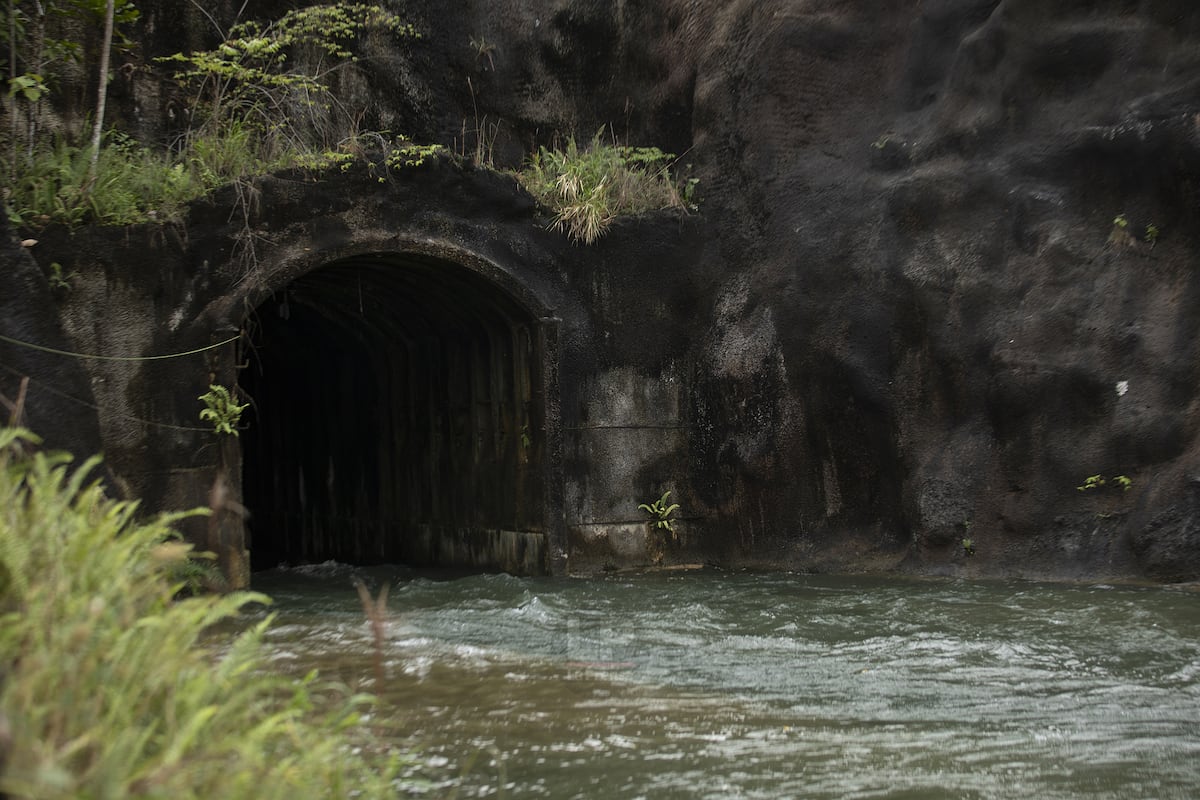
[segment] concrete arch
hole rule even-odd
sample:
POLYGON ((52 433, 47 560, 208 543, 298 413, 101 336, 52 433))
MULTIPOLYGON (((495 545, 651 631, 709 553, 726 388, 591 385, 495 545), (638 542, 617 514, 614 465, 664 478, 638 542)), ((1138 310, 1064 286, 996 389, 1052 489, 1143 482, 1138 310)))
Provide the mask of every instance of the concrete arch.
POLYGON ((318 247, 305 246, 305 242, 314 243, 308 236, 298 237, 295 243, 274 248, 235 288, 225 299, 226 313, 238 316, 238 310, 256 306, 300 277, 331 263, 380 254, 404 254, 435 259, 458 265, 480 276, 536 318, 554 318, 557 310, 542 291, 537 291, 517 275, 515 270, 502 264, 498 259, 448 239, 425 236, 399 235, 393 233, 347 230, 333 241, 318 247))
POLYGON ((277 251, 239 301, 249 339, 237 358, 239 383, 254 403, 241 444, 243 501, 250 512, 246 541, 254 568, 333 559, 355 563, 403 562, 415 565, 538 574, 552 571, 552 553, 562 552, 561 425, 558 395, 558 318, 538 294, 493 259, 447 241, 428 238, 355 236, 352 242, 328 247, 277 251))

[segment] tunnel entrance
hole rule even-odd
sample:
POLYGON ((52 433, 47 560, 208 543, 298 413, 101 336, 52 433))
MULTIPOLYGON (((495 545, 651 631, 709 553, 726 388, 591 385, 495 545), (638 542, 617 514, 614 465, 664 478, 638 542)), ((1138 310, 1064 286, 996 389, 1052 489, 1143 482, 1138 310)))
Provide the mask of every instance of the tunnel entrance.
POLYGON ((460 264, 420 254, 370 254, 332 262, 299 278, 261 304, 247 320, 251 340, 238 382, 252 404, 243 433, 243 500, 249 512, 247 531, 253 569, 335 560, 355 564, 389 563, 535 574, 547 572, 546 431, 546 335, 538 318, 492 281, 460 264))

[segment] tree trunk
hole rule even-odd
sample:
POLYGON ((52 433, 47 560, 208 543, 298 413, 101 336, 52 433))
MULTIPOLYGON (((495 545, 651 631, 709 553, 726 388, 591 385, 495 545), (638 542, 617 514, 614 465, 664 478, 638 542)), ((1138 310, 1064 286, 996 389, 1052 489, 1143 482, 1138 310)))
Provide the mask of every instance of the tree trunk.
MULTIPOLYGON (((19 129, 19 125, 17 117, 17 103, 15 95, 10 93, 8 102, 10 119, 10 141, 9 146, 11 150, 10 161, 10 186, 15 184, 17 168, 19 129)), ((14 0, 9 0, 8 6, 9 22, 9 70, 10 88, 17 75, 16 12, 14 0)))
POLYGON ((105 14, 105 24, 99 70, 99 84, 94 124, 92 138, 92 148, 87 185, 95 179, 103 129, 106 102, 110 54, 114 27, 115 7, 115 0, 107 0, 105 14))

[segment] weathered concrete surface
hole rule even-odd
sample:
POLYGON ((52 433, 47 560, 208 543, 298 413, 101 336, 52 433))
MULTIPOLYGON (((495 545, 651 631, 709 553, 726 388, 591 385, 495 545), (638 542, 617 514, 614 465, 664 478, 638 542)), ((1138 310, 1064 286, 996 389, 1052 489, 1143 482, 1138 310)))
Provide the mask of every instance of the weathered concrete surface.
POLYGON ((86 372, 78 359, 34 350, 13 342, 28 342, 63 351, 71 349, 71 344, 64 335, 55 304, 55 298, 44 274, 31 254, 37 241, 26 239, 26 248, 15 239, 6 219, 0 219, 0 261, 4 266, 5 289, 0 295, 0 340, 0 393, 10 404, 20 405, 22 379, 29 378, 19 418, 6 404, 0 407, 0 424, 17 423, 39 432, 47 448, 70 449, 85 455, 101 450, 101 438, 95 409, 96 401, 86 372))
MULTIPOLYGON (((498 264, 558 319, 560 454, 545 461, 562 467, 560 498, 563 554, 588 569, 652 558, 636 544, 636 505, 672 488, 688 522, 668 558, 799 569, 1188 580, 1200 577, 1200 442, 1197 438, 1197 189, 1200 179, 1200 6, 1180 0, 1062 3, 1009 0, 602 3, 592 1, 466 3, 448 16, 438 4, 410 3, 405 10, 427 35, 419 43, 372 42, 373 52, 341 87, 366 111, 365 123, 451 144, 473 129, 496 124, 495 156, 513 161, 534 144, 571 134, 587 138, 603 123, 631 141, 683 152, 702 184, 702 217, 624 223, 594 248, 571 247, 541 229, 527 198, 442 167, 407 185, 372 191, 367 183, 266 191, 262 213, 286 228, 265 285, 278 288, 358 243, 435 239, 498 264), (1076 490, 1095 473, 1110 478, 1103 490, 1076 490), (486 55, 470 45, 472 36, 492 44, 486 55)), ((143 273, 128 269, 89 233, 53 252, 79 252, 80 288, 65 306, 68 334, 80 348, 204 343, 240 318, 224 208, 190 222, 186 239, 143 273), (135 309, 154 325, 100 323, 100 308, 135 309)), ((181 469, 194 464, 195 441, 150 440, 102 412, 105 447, 128 472, 151 457, 181 469)), ((200 366, 187 389, 123 374, 110 379, 135 405, 150 403, 148 387, 171 388, 178 399, 154 401, 185 422, 208 377, 200 366)), ((169 89, 136 81, 127 90, 124 115, 148 135, 164 131, 169 89)), ((180 49, 165 3, 146 2, 146 53, 180 49)), ((162 477, 134 483, 153 497, 183 498, 162 477)), ((102 409, 123 399, 96 391, 102 409)))

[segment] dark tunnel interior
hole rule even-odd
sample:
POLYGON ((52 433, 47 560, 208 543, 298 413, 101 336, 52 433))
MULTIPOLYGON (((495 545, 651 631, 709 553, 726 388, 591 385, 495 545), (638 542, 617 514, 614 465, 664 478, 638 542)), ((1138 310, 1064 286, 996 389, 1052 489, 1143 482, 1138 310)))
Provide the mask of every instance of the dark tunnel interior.
POLYGON ((420 255, 372 254, 331 263, 301 277, 260 305, 247 321, 251 336, 238 383, 252 404, 242 436, 243 494, 253 570, 334 560, 354 564, 402 563, 414 566, 538 573, 545 562, 543 361, 535 317, 489 280, 459 264, 420 255))

